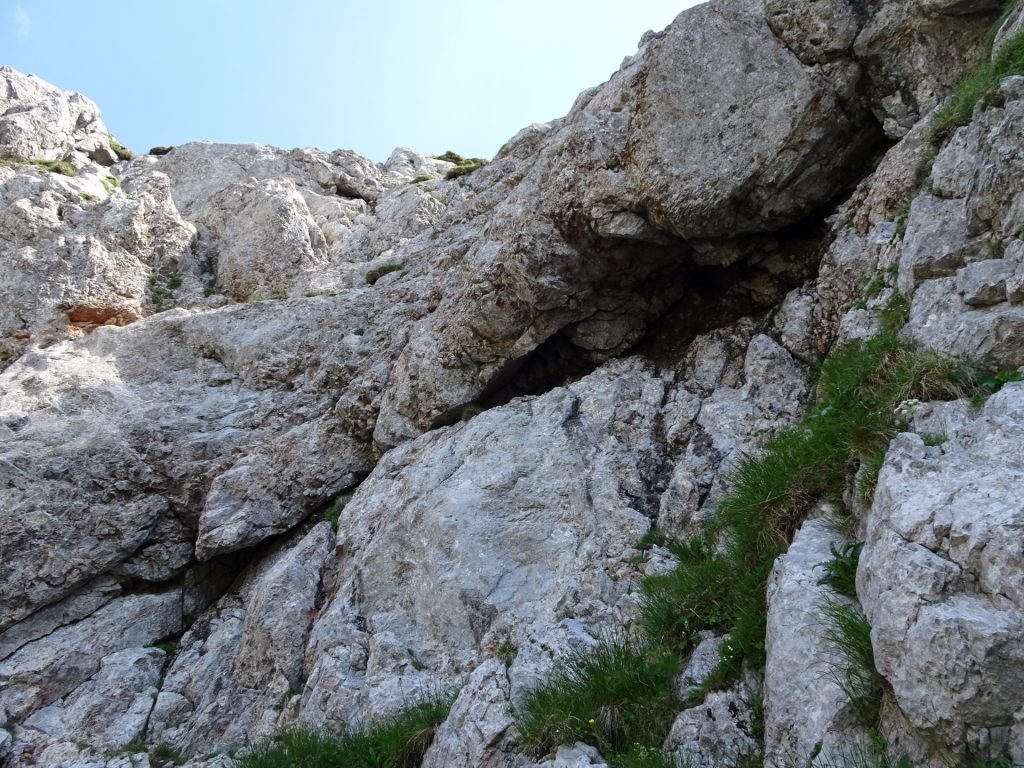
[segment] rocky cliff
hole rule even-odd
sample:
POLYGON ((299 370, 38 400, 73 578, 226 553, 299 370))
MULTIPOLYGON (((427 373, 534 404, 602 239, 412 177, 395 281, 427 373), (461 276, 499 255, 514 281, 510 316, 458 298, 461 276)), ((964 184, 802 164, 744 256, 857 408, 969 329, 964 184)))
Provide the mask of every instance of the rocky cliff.
POLYGON ((1024 5, 987 0, 711 0, 647 36, 607 83, 582 93, 565 118, 521 130, 487 165, 399 149, 381 166, 351 152, 192 143, 133 157, 108 134, 92 101, 0 67, 0 753, 10 767, 304 764, 296 734, 358 734, 435 702, 412 758, 370 757, 356 765, 490 766, 751 766, 1024 765, 1024 351, 1024 5))

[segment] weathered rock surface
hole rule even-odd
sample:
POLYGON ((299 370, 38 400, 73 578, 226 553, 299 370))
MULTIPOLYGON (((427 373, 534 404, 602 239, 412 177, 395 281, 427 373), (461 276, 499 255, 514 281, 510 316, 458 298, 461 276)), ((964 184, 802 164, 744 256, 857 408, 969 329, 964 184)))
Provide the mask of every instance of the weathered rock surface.
MULTIPOLYGON (((926 114, 972 65, 995 5, 985 0, 714 2, 686 11, 664 33, 650 34, 608 83, 582 94, 566 118, 524 129, 486 166, 454 182, 442 179, 452 164, 400 148, 381 166, 350 152, 196 143, 118 165, 94 104, 2 68, 0 211, 0 479, 0 723, 0 758, 16 765, 150 766, 149 756, 103 756, 138 737, 196 754, 243 745, 294 724, 340 727, 388 715, 424 694, 459 693, 424 760, 424 766, 534 766, 518 746, 510 712, 567 657, 635 617, 637 579, 670 567, 666 549, 641 558, 634 545, 652 525, 681 538, 697 535, 729 480, 722 470, 800 416, 810 396, 807 372, 833 345, 871 337, 898 291, 911 301, 908 341, 1008 371, 1022 364, 1024 78, 1009 78, 921 173, 930 152, 926 114), (882 124, 889 137, 903 136, 824 224, 824 210, 865 172, 882 124), (332 531, 308 518, 362 480, 332 531), (61 158, 79 171, 74 178, 43 172, 25 161, 61 158), (151 643, 177 640, 174 659, 151 643)), ((1010 384, 975 415, 966 404, 904 404, 906 421, 938 447, 906 434, 893 443, 869 517, 858 588, 872 624, 877 665, 893 688, 880 729, 889 742, 931 767, 943 752, 1019 756, 1024 725, 1018 549, 1022 387, 1010 384)), ((821 594, 814 565, 828 557, 828 532, 809 522, 777 565, 770 592, 765 745, 756 738, 758 675, 679 714, 664 748, 678 759, 725 766, 763 749, 767 765, 804 764, 821 741, 819 763, 856 738, 836 689, 813 670, 823 642, 809 615, 821 594)), ((676 682, 684 699, 704 681, 723 638, 706 636, 676 682)), ((545 766, 603 765, 594 747, 562 745, 545 766)))
POLYGON ((725 768, 758 753, 760 746, 754 736, 754 714, 746 693, 740 685, 729 690, 710 693, 702 704, 679 713, 664 744, 664 750, 678 765, 697 764, 715 768, 725 768))
POLYGON ((916 435, 904 434, 891 445, 866 525, 866 542, 858 572, 858 592, 871 625, 876 664, 892 686, 897 704, 914 727, 931 741, 998 753, 1007 746, 1014 715, 1024 704, 1024 651, 1018 641, 1024 631, 1024 575, 1019 564, 1019 542, 1024 516, 1016 489, 1024 476, 1020 450, 1024 409, 1024 386, 1010 383, 990 399, 970 423, 954 432, 941 446, 928 447, 916 435))
POLYGON ((76 166, 91 159, 105 166, 111 165, 118 159, 110 144, 110 136, 100 118, 99 110, 95 104, 81 94, 63 91, 33 75, 25 75, 6 65, 0 68, 0 158, 20 160, 72 160, 76 166))
POLYGON ((0 252, 6 265, 0 277, 0 369, 19 356, 27 346, 46 346, 103 325, 127 325, 153 310, 153 299, 172 275, 188 275, 196 271, 191 249, 196 230, 179 216, 170 197, 167 178, 158 174, 144 182, 132 183, 127 176, 120 189, 112 185, 117 179, 99 166, 89 165, 73 178, 31 167, 0 165, 0 252))
POLYGON ((190 753, 204 754, 226 744, 242 746, 268 737, 276 732, 280 710, 297 691, 304 676, 303 660, 310 619, 322 601, 328 560, 333 554, 333 537, 328 523, 320 523, 302 538, 292 542, 255 565, 242 575, 239 586, 200 616, 183 636, 148 720, 148 734, 152 742, 188 748, 190 753))
MULTIPOLYGON (((249 545, 289 527, 372 465, 371 429, 378 447, 387 447, 450 418, 557 330, 598 360, 639 339, 646 319, 663 310, 680 289, 663 276, 685 271, 686 247, 644 243, 592 234, 572 213, 579 204, 592 211, 590 188, 633 147, 634 156, 666 139, 653 119, 682 95, 649 89, 641 110, 649 122, 631 121, 627 111, 613 111, 644 71, 704 78, 686 37, 701 25, 705 10, 679 18, 677 32, 651 43, 601 90, 587 95, 561 123, 528 130, 512 140, 496 161, 472 175, 468 191, 451 203, 437 224, 390 248, 400 269, 335 298, 284 305, 295 317, 282 317, 279 305, 236 307, 190 315, 169 313, 129 328, 93 334, 79 346, 38 351, 5 374, 4 393, 5 467, 15 475, 2 513, 19 520, 43 498, 60 500, 53 514, 27 530, 2 528, 18 558, 34 563, 39 554, 30 543, 104 529, 97 547, 44 565, 25 580, 42 582, 3 606, 7 623, 66 594, 88 579, 127 560, 154 540, 151 533, 173 516, 182 522, 174 534, 183 549, 191 538, 201 559, 249 545), (108 482, 94 490, 56 478, 58 464, 66 471, 82 466, 108 482), (61 411, 44 415, 52 391, 35 380, 40 375, 67 394, 61 411), (73 449, 65 440, 68 413, 74 413, 83 442, 73 449), (112 530, 104 520, 113 501, 110 489, 116 489, 121 524, 112 530), (540 189, 566 189, 564 196, 541 195, 540 189), (666 286, 650 297, 649 279, 666 286), (30 467, 24 460, 27 444, 35 457, 30 467), (236 373, 246 394, 235 390, 236 373)), ((225 251, 215 273, 233 291, 274 290, 273 279, 294 277, 322 259, 314 208, 295 196, 353 195, 368 204, 379 200, 386 186, 383 174, 349 153, 195 144, 139 162, 139 185, 165 173, 176 208, 199 222, 201 258, 181 281, 204 276, 207 243, 225 251), (291 271, 272 261, 264 274, 245 266, 244 247, 273 241, 293 243, 279 252, 291 271), (234 231, 228 199, 244 188, 252 198, 247 233, 234 231), (286 182, 244 180, 257 174, 294 179, 286 182)), ((752 214, 741 228, 754 229, 798 217, 832 191, 835 180, 780 209, 782 197, 772 187, 772 214, 752 214)), ((765 22, 724 8, 713 11, 714 20, 732 35, 753 28, 764 45, 772 45, 765 22)), ((785 124, 800 141, 848 141, 842 119, 836 125, 785 124)), ((804 66, 779 46, 770 66, 782 68, 773 88, 780 89, 804 66)), ((704 248, 702 262, 739 258, 734 248, 721 257, 704 248)), ((13 586, 21 577, 17 560, 5 563, 13 586)), ((779 143, 764 147, 766 163, 782 151, 779 143)), ((172 575, 188 563, 180 561, 165 569, 172 575)), ((727 55, 711 46, 702 56, 727 55)), ((821 168, 822 183, 835 175, 821 168)))
POLYGON ((768 584, 764 714, 765 720, 764 765, 774 767, 817 764, 828 765, 864 737, 849 712, 846 695, 829 674, 829 667, 838 663, 836 653, 827 640, 822 608, 826 600, 840 601, 844 599, 818 583, 824 574, 821 565, 832 558, 831 547, 841 545, 841 539, 821 517, 806 521, 796 535, 788 551, 776 561, 768 584))
POLYGON ((953 87, 975 69, 982 57, 981 43, 1003 4, 997 0, 920 0, 882 0, 854 42, 854 55, 864 68, 870 85, 872 108, 890 138, 901 138, 923 117, 952 91, 953 87))
POLYGON ((905 334, 918 343, 964 359, 976 360, 996 370, 1012 369, 1024 364, 1024 349, 1019 341, 1024 333, 1024 294, 1019 287, 1024 281, 1024 254, 1018 234, 1024 231, 1024 194, 1019 186, 1024 170, 1019 160, 1019 140, 1024 127, 1024 77, 1006 78, 998 89, 1003 105, 980 110, 971 124, 960 129, 935 159, 930 179, 931 192, 924 192, 914 200, 900 257, 900 291, 914 297, 905 334))

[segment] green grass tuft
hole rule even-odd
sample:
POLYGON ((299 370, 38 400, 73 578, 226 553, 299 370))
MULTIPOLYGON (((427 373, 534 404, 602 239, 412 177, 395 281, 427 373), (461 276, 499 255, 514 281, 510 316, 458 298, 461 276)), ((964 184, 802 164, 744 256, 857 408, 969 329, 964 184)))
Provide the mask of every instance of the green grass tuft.
POLYGON ((112 134, 108 132, 107 135, 110 146, 119 160, 125 161, 134 159, 134 153, 129 150, 116 140, 112 134))
POLYGON ((435 159, 453 163, 457 165, 464 163, 466 159, 462 156, 450 150, 449 150, 441 155, 431 157, 435 159))
POLYGON ((77 176, 77 170, 68 161, 60 160, 33 160, 29 162, 38 168, 49 172, 61 174, 69 177, 73 177, 77 176))
POLYGON ((847 696, 854 716, 866 728, 873 729, 877 727, 885 688, 884 680, 875 667, 870 635, 871 628, 867 621, 852 605, 827 600, 821 607, 826 629, 826 638, 839 658, 828 666, 828 674, 847 696))
POLYGON ((1002 78, 1013 75, 1024 75, 1024 31, 1020 31, 1009 38, 1000 48, 991 60, 987 58, 975 73, 960 84, 946 103, 936 112, 932 122, 930 138, 933 145, 939 146, 948 139, 957 128, 968 123, 978 102, 988 97, 994 92, 1002 78))
POLYGON ((405 266, 404 262, 393 262, 367 271, 366 276, 366 280, 369 285, 373 285, 382 277, 387 274, 404 270, 405 266))
POLYGON ((455 167, 448 170, 445 176, 445 180, 452 180, 469 174, 486 165, 487 161, 481 158, 468 158, 461 161, 455 167))
POLYGON ((139 754, 148 752, 149 747, 144 735, 140 734, 121 747, 121 752, 129 754, 139 754))
MULTIPOLYGON (((862 475, 873 479, 890 441, 898 432, 893 411, 901 401, 912 398, 930 400, 962 397, 978 388, 978 374, 971 366, 930 353, 914 353, 889 329, 870 341, 835 350, 822 365, 817 385, 816 404, 798 424, 777 434, 758 454, 743 456, 729 474, 729 485, 703 542, 672 548, 679 562, 674 572, 647 579, 644 584, 641 625, 649 639, 685 650, 693 633, 705 629, 731 633, 722 650, 722 661, 716 677, 723 681, 735 676, 745 659, 759 668, 764 664, 765 587, 774 559, 784 551, 815 500, 839 498, 860 465, 868 467, 862 475)), ((894 301, 882 325, 895 325, 904 312, 902 304, 894 301)))
POLYGON ((181 751, 165 743, 162 743, 155 746, 150 752, 150 757, 157 761, 166 765, 168 763, 175 765, 181 765, 187 760, 181 751))
POLYGON ((269 742, 253 747, 249 752, 237 759, 239 768, 329 768, 335 766, 350 768, 416 768, 433 740, 436 729, 446 718, 453 701, 452 697, 439 697, 412 706, 388 719, 359 730, 354 729, 336 734, 302 728, 285 731, 269 742))
POLYGON ((121 188, 120 180, 116 177, 109 175, 100 180, 108 194, 113 194, 114 190, 121 188))
POLYGON ((411 180, 410 184, 418 184, 423 182, 435 180, 437 177, 430 175, 425 174, 421 174, 416 176, 411 180))
POLYGON ((330 523, 333 530, 337 531, 339 517, 341 512, 353 495, 353 491, 346 491, 339 494, 335 497, 324 511, 323 516, 326 521, 330 523))
POLYGON ((663 741, 679 705, 672 684, 681 662, 681 656, 663 648, 652 648, 635 638, 604 638, 593 651, 573 656, 561 664, 553 678, 530 694, 522 710, 516 713, 516 727, 524 748, 538 757, 560 745, 580 741, 596 745, 607 759, 635 750, 635 745, 656 745, 663 741))

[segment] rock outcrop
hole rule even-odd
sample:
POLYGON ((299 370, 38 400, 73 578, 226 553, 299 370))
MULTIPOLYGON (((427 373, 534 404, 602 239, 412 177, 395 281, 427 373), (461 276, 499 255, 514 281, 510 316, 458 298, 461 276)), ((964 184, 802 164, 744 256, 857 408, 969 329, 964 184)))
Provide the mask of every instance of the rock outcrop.
MULTIPOLYGON (((123 160, 90 101, 4 67, 0 71, 0 729, 0 765, 157 766, 159 757, 114 754, 128 745, 161 744, 203 765, 234 765, 223 755, 293 727, 341 729, 384 718, 429 695, 450 695, 454 703, 423 758, 423 766, 605 766, 605 744, 563 744, 548 755, 525 755, 513 716, 559 665, 638 621, 642 579, 672 567, 660 536, 692 541, 704 531, 740 460, 801 417, 814 397, 811 369, 837 346, 873 337, 906 300, 905 343, 987 367, 988 403, 902 403, 906 429, 889 447, 872 504, 849 496, 864 545, 850 606, 864 612, 886 693, 874 739, 930 768, 955 760, 1024 758, 1024 599, 1020 505, 1024 340, 1024 77, 1007 77, 942 147, 932 147, 928 115, 981 59, 998 3, 979 1, 715 0, 682 13, 663 33, 649 33, 608 82, 581 94, 565 118, 521 130, 486 166, 447 180, 454 163, 400 148, 380 166, 352 152, 190 142, 161 154, 123 160)), ((749 668, 718 691, 703 687, 729 640, 717 629, 700 634, 675 683, 680 709, 664 726, 664 753, 681 765, 831 765, 869 742, 842 689, 820 671, 835 655, 821 623, 821 568, 839 534, 810 518, 775 565, 767 594, 766 669, 749 668)), ((995 39, 1007 41, 1022 18, 1018 2, 995 39)))

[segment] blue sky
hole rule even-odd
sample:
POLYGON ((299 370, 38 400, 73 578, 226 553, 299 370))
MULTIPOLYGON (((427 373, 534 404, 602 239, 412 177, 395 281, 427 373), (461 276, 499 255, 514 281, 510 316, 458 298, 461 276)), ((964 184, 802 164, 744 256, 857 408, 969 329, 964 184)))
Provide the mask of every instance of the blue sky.
POLYGON ((514 0, 399 0, 355 3, 350 0, 293 0, 289 2, 210 0, 74 2, 67 0, 0 0, 0 62, 40 76, 66 90, 80 91, 98 103, 109 129, 133 151, 199 139, 352 149, 381 162, 399 144, 430 154, 451 149, 466 155, 490 156, 521 127, 563 115, 581 90, 605 81, 648 29, 661 29, 694 0, 514 0))

